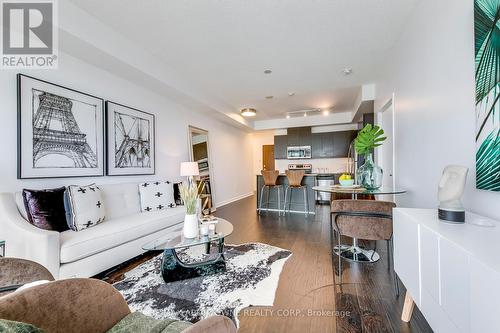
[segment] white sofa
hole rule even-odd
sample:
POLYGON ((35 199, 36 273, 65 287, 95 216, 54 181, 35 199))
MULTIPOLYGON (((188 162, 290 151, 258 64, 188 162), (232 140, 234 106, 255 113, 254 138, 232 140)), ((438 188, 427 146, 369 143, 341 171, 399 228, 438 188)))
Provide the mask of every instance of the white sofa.
POLYGON ((58 279, 73 277, 90 277, 136 256, 143 253, 142 245, 170 232, 177 232, 181 229, 184 216, 184 207, 169 208, 158 212, 140 212, 140 201, 137 183, 125 183, 127 184, 99 185, 104 195, 104 201, 106 212, 106 220, 99 225, 77 232, 70 230, 62 232, 49 231, 40 229, 30 224, 25 218, 25 210, 20 193, 0 193, 0 239, 6 240, 6 256, 22 258, 32 260, 45 266, 58 279))

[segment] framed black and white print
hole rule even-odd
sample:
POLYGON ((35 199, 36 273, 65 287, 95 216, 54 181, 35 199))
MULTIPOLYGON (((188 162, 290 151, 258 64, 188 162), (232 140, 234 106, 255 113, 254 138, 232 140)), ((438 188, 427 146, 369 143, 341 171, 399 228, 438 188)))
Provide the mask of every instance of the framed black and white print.
POLYGON ((142 111, 109 101, 106 101, 107 152, 107 175, 150 175, 155 174, 155 118, 153 114, 142 111))
POLYGON ((104 176, 104 103, 103 99, 65 87, 24 75, 18 73, 17 77, 18 91, 18 178, 47 178, 93 176, 104 176))

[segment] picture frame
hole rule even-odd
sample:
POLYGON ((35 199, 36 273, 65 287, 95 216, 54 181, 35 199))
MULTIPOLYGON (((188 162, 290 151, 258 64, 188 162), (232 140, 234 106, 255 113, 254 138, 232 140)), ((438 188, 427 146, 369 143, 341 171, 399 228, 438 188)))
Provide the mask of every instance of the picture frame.
POLYGON ((46 178, 85 177, 104 176, 104 99, 80 91, 22 74, 17 74, 18 112, 18 179, 46 178))
POLYGON ((155 143, 155 115, 141 110, 110 101, 106 101, 105 105, 106 111, 106 128, 107 166, 106 175, 111 176, 140 175, 155 175, 155 160, 156 154, 155 143))

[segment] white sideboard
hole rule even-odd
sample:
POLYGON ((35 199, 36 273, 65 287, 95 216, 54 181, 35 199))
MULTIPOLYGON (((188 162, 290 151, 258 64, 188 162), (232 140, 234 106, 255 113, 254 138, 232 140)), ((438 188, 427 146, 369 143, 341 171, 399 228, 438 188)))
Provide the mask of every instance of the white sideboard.
POLYGON ((437 219, 437 210, 427 209, 394 208, 394 258, 395 270, 416 304, 436 333, 479 333, 500 332, 500 223, 471 213, 466 213, 466 223, 457 225, 445 223, 437 219), (478 226, 472 223, 495 224, 495 227, 478 226))

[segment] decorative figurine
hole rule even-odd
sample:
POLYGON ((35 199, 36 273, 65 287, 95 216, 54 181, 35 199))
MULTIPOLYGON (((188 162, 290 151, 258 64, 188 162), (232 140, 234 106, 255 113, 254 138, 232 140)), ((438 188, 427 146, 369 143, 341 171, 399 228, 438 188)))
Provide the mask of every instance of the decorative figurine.
POLYGON ((468 172, 468 168, 461 166, 450 165, 445 168, 439 184, 438 195, 438 199, 440 203, 438 210, 438 216, 440 220, 452 223, 465 223, 465 210, 461 202, 461 198, 463 194, 465 187, 468 172))

